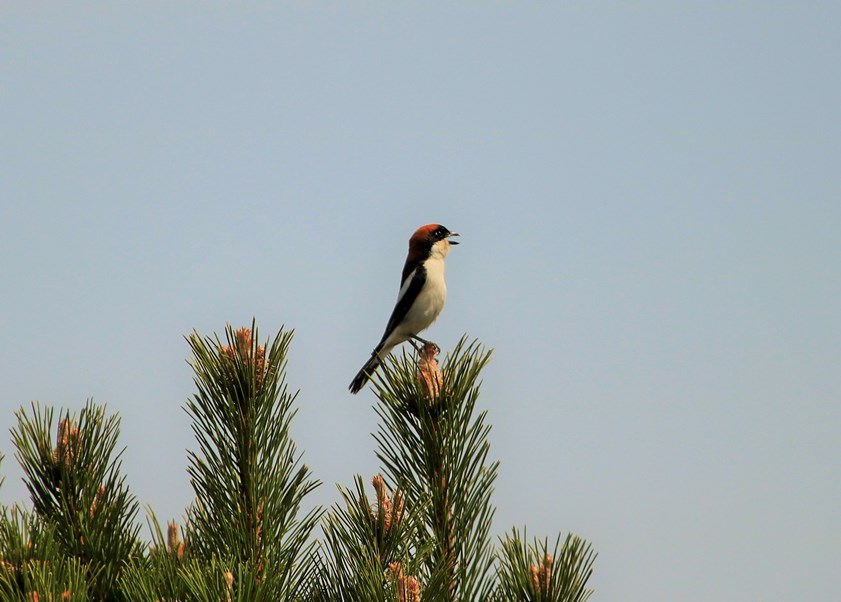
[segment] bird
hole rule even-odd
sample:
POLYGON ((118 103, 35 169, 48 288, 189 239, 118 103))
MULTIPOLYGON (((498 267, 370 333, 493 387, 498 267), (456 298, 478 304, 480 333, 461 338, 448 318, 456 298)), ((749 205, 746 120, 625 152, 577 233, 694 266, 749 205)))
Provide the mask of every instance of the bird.
POLYGON ((362 389, 377 368, 394 347, 408 341, 416 340, 424 344, 430 343, 417 335, 430 326, 438 318, 446 302, 445 261, 451 246, 459 243, 451 238, 460 235, 439 224, 428 224, 417 229, 409 240, 408 254, 403 268, 400 287, 396 303, 379 344, 374 349, 370 358, 353 379, 349 387, 351 393, 356 394, 362 389))

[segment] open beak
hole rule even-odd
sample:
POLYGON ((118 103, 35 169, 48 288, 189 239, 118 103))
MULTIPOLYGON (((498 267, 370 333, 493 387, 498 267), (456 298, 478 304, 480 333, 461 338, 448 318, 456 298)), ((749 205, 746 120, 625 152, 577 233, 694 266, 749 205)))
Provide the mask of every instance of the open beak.
POLYGON ((459 236, 459 234, 454 232, 450 232, 447 236, 448 241, 451 245, 455 245, 459 244, 459 242, 454 240, 451 240, 451 237, 458 236, 459 236))

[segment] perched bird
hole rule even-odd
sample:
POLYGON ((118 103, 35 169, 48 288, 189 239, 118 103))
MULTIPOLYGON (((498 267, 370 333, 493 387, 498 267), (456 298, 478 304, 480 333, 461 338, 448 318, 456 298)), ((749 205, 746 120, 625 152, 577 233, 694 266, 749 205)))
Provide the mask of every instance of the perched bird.
POLYGON ((459 235, 438 224, 430 224, 421 227, 410 237, 408 254, 403 270, 398 298, 381 340, 372 353, 371 357, 354 378, 349 387, 352 394, 358 393, 384 359, 395 346, 412 339, 428 344, 417 335, 430 326, 437 319, 446 301, 445 260, 451 246, 459 243, 449 238, 459 235))

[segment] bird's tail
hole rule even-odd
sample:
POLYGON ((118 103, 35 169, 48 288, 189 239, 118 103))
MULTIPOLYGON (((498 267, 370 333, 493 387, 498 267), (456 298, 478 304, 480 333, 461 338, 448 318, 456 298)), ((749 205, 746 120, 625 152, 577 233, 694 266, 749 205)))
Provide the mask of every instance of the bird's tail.
POLYGON ((356 394, 363 388, 382 361, 378 353, 375 352, 356 375, 350 384, 349 389, 352 394, 356 394))

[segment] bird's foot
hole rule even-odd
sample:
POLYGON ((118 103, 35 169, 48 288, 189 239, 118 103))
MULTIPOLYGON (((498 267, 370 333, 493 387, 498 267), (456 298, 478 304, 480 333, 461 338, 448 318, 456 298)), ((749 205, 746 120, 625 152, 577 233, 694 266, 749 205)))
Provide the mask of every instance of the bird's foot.
POLYGON ((416 335, 414 335, 410 338, 421 343, 424 345, 428 345, 433 343, 416 335))
POLYGON ((421 357, 434 356, 440 353, 440 347, 435 343, 422 338, 415 335, 410 338, 409 342, 421 357), (416 341, 422 344, 416 343, 416 341))

